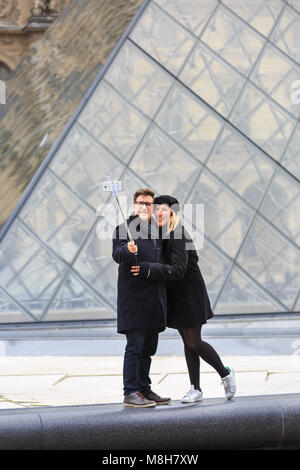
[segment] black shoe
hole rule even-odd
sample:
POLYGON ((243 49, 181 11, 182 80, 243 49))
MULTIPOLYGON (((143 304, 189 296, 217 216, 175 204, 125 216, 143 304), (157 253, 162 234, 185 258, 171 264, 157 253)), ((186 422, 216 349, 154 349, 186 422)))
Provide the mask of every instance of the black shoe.
POLYGON ((153 401, 158 405, 162 405, 167 404, 171 402, 171 398, 163 398, 159 396, 159 395, 152 391, 148 391, 150 392, 146 392, 143 394, 146 399, 153 401))
POLYGON ((146 399, 142 393, 140 392, 134 392, 124 396, 124 400, 123 402, 124 406, 131 407, 135 407, 139 408, 144 407, 155 407, 157 403, 153 400, 146 399))

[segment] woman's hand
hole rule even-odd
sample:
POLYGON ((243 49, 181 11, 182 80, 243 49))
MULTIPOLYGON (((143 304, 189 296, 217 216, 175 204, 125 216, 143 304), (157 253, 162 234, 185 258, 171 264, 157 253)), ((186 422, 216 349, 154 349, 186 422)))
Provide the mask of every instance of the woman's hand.
POLYGON ((134 276, 138 276, 139 275, 140 267, 141 266, 132 266, 131 268, 131 272, 134 276))
POLYGON ((136 254, 138 250, 138 248, 136 244, 135 245, 134 241, 131 241, 127 243, 127 247, 130 253, 136 254))

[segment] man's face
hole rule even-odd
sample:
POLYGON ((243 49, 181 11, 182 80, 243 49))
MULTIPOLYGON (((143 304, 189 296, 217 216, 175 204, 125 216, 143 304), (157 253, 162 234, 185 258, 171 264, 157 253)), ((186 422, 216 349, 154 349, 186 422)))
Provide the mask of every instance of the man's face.
POLYGON ((147 195, 139 195, 136 200, 134 204, 134 208, 135 214, 139 216, 143 221, 150 221, 153 210, 153 199, 151 196, 147 195))

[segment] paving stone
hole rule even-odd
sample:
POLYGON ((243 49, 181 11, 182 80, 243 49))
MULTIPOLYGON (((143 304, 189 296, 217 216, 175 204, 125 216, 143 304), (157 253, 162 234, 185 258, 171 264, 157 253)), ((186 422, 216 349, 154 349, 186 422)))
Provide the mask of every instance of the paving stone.
MULTIPOLYGON (((77 356, 61 357, 1 357, 0 364, 0 409, 19 407, 53 406, 89 404, 118 403, 123 402, 123 380, 122 376, 123 362, 123 356, 104 356, 82 357, 77 356)), ((227 356, 222 357, 224 364, 229 365, 234 368, 237 382, 237 396, 254 396, 266 394, 298 392, 300 387, 300 376, 299 357, 291 355, 281 356, 227 356)), ((165 396, 169 396, 174 400, 179 400, 190 387, 189 379, 184 356, 154 356, 152 360, 151 371, 152 388, 158 393, 165 396)), ((224 391, 218 375, 211 366, 201 360, 201 369, 200 382, 206 398, 224 397, 224 391)))

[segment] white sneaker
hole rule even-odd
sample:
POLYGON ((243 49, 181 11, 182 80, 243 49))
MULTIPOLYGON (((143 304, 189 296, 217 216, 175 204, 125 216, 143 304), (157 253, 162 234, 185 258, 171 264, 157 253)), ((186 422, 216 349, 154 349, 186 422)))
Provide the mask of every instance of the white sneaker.
POLYGON ((228 367, 226 367, 229 371, 229 375, 223 378, 221 383, 224 387, 225 391, 225 395, 228 400, 229 400, 235 395, 236 391, 236 384, 235 380, 234 371, 232 370, 228 367))
POLYGON ((181 401, 183 403, 192 403, 198 401, 202 401, 203 399, 203 392, 198 390, 194 388, 194 385, 192 385, 190 389, 184 396, 181 401))

